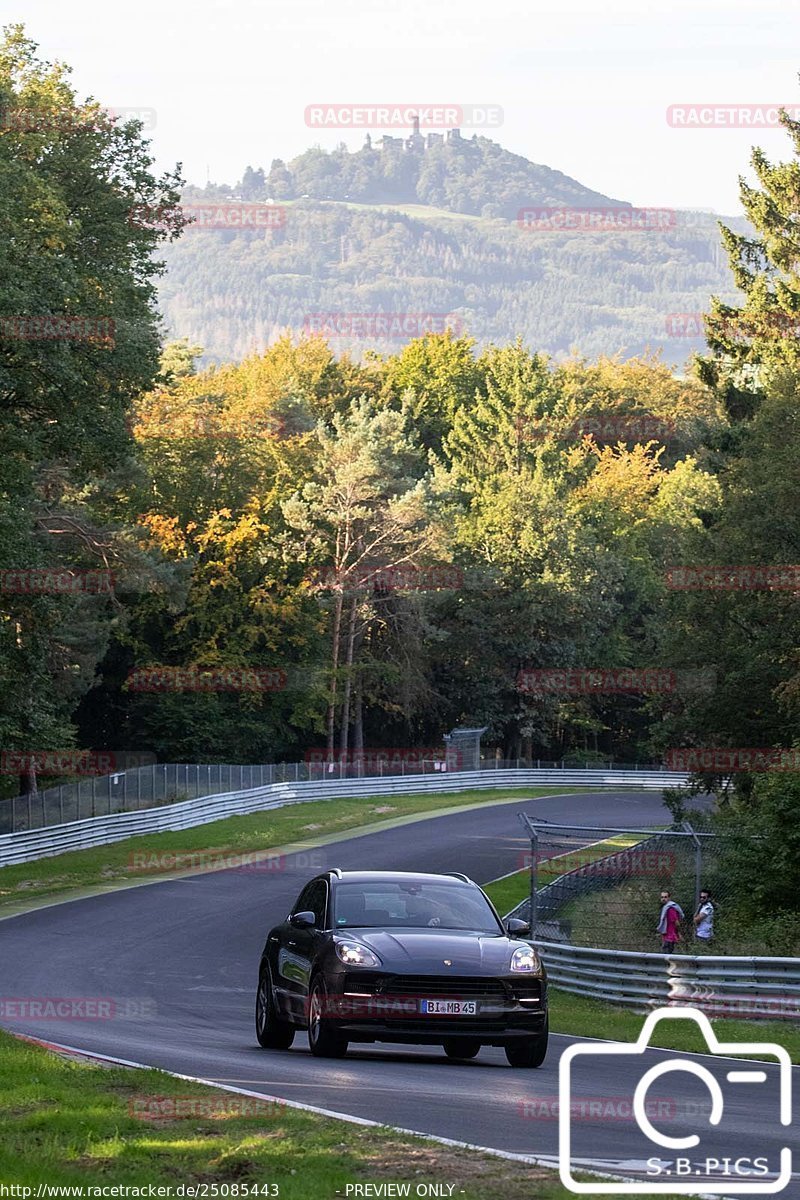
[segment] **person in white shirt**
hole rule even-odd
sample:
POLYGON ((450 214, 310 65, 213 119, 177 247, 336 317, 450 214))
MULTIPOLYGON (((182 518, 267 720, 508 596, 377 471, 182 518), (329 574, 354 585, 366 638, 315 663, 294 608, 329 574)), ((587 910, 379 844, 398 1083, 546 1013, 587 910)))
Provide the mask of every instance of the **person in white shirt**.
POLYGON ((710 943, 713 939, 714 933, 714 919, 715 907, 707 889, 702 889, 699 895, 699 904, 693 918, 696 938, 706 944, 710 943))

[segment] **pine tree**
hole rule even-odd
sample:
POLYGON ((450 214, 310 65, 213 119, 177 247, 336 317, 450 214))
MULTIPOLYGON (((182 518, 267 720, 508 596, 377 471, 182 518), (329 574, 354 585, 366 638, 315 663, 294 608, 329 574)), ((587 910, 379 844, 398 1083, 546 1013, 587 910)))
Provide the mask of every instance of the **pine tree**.
POLYGON ((740 176, 740 197, 746 213, 756 232, 754 236, 739 234, 721 224, 721 236, 736 284, 745 296, 741 307, 725 304, 715 298, 705 324, 711 355, 698 361, 700 378, 718 391, 732 422, 749 418, 755 413, 771 376, 800 367, 800 226, 800 124, 781 111, 780 122, 790 137, 795 157, 785 163, 771 164, 759 147, 754 148, 750 160, 760 186, 752 186, 740 176))

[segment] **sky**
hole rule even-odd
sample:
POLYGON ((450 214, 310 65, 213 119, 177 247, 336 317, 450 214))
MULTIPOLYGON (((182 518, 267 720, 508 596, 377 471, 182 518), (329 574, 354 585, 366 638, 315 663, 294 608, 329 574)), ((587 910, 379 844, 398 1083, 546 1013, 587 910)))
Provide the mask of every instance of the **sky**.
POLYGON ((710 209, 725 214, 739 213, 737 178, 748 170, 751 145, 760 144, 773 159, 790 157, 789 140, 781 130, 730 127, 731 116, 718 108, 733 105, 739 121, 760 119, 751 106, 800 104, 797 8, 789 0, 675 0, 649 9, 641 0, 357 0, 153 0, 113 5, 103 0, 27 0, 15 10, 0 0, 3 24, 21 19, 44 57, 69 63, 79 96, 91 95, 113 109, 145 110, 156 164, 165 169, 180 161, 189 183, 236 182, 247 164, 268 168, 273 158, 288 160, 311 145, 360 147, 366 129, 310 128, 306 116, 307 106, 371 105, 477 107, 493 119, 492 127, 462 126, 463 133, 484 132, 513 152, 571 175, 592 189, 639 206, 710 209), (670 106, 682 106, 683 121, 705 120, 704 127, 682 127, 668 122, 670 106))

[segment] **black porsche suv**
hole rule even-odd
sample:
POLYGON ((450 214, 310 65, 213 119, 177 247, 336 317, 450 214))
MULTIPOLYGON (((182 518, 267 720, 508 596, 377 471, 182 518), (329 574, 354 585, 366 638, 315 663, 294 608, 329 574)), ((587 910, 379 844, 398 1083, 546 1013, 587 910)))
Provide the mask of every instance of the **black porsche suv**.
POLYGON ((315 877, 304 887, 287 919, 269 932, 261 958, 256 1006, 256 1034, 262 1048, 289 1049, 298 1029, 307 1029, 312 1054, 340 1058, 351 1043, 385 1042, 441 1045, 449 1058, 474 1059, 482 1045, 502 1046, 511 1066, 533 1068, 544 1062, 548 1040, 546 972, 534 947, 514 937, 529 930, 522 921, 510 920, 506 927, 483 891, 465 875, 331 870, 315 877))

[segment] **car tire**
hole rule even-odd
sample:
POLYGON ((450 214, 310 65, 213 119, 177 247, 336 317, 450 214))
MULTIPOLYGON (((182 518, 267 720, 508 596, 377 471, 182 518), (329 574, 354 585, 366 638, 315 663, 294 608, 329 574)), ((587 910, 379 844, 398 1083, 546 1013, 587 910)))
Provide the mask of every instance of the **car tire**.
POLYGON ((288 1049, 292 1044, 296 1031, 292 1025, 278 1017, 275 1006, 270 968, 263 965, 260 971, 256 1003, 256 1036, 260 1047, 268 1049, 288 1049))
POLYGON ((509 1065, 516 1068, 535 1069, 542 1065, 546 1057, 548 1045, 548 1029, 546 1025, 544 1031, 536 1037, 519 1039, 509 1043, 505 1046, 505 1054, 509 1065))
POLYGON ((347 1039, 331 1028, 330 1021, 323 1016, 327 999, 327 992, 322 978, 318 976, 312 981, 309 996, 309 1014, 308 1035, 311 1054, 317 1057, 340 1058, 347 1054, 348 1044, 347 1039))
POLYGON ((475 1039, 454 1039, 444 1040, 443 1047, 445 1053, 448 1058, 465 1060, 474 1059, 478 1054, 481 1048, 481 1042, 475 1039))

